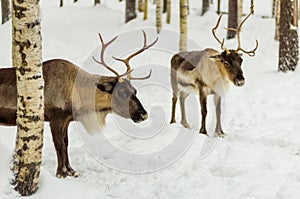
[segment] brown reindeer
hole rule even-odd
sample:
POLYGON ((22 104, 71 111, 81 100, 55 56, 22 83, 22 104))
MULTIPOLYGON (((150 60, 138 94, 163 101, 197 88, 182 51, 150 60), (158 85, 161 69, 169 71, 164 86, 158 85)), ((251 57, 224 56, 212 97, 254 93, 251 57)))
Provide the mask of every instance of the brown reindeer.
MULTIPOLYGON (((154 45, 157 41, 157 39, 149 45, 146 44, 146 35, 143 31, 144 39, 144 46, 124 60, 116 59, 125 63, 128 71, 121 75, 104 62, 104 51, 117 37, 106 43, 104 43, 100 34, 99 34, 102 46, 100 57, 100 61, 95 60, 116 75, 115 77, 107 76, 103 76, 91 74, 84 71, 75 65, 65 60, 59 59, 50 60, 43 63, 43 72, 45 84, 44 92, 45 98, 45 121, 49 121, 54 144, 56 150, 58 163, 56 176, 60 178, 68 176, 77 176, 76 172, 70 165, 68 154, 68 127, 70 122, 79 119, 85 127, 89 128, 89 125, 93 125, 89 120, 91 113, 96 112, 99 120, 100 126, 105 124, 105 118, 107 114, 113 112, 123 117, 132 119, 135 122, 140 122, 147 119, 147 113, 136 95, 137 91, 131 84, 129 80, 140 80, 150 78, 151 72, 148 76, 141 78, 135 78, 130 75, 132 71, 130 67, 129 60, 154 45)), ((0 124, 11 126, 16 125, 17 96, 16 83, 16 76, 14 68, 0 69, 0 124)), ((26 98, 23 102, 26 103, 26 98)))
POLYGON ((216 25, 212 30, 213 35, 220 45, 223 52, 219 52, 216 50, 208 48, 201 51, 185 51, 174 55, 171 60, 171 82, 173 91, 171 123, 175 123, 175 114, 177 98, 179 96, 181 112, 181 123, 184 127, 189 128, 189 125, 186 119, 185 110, 185 100, 188 95, 193 94, 199 95, 202 119, 200 133, 207 135, 206 126, 207 104, 207 96, 213 94, 214 96, 214 101, 216 108, 216 114, 217 120, 215 132, 215 136, 225 136, 221 126, 220 116, 221 114, 221 97, 226 90, 230 81, 237 86, 243 86, 245 81, 241 67, 242 61, 241 55, 237 52, 242 51, 250 56, 254 56, 259 43, 256 39, 256 47, 250 51, 246 51, 241 47, 240 36, 240 32, 243 24, 249 17, 253 13, 253 9, 241 23, 237 29, 230 29, 237 32, 238 47, 234 50, 230 50, 224 47, 224 38, 221 42, 217 37, 215 32, 219 25, 222 15, 219 18, 216 25))

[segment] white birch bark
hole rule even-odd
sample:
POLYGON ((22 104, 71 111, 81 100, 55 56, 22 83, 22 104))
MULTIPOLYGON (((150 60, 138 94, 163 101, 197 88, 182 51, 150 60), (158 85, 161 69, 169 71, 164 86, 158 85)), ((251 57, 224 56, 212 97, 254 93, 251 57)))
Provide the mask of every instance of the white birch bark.
POLYGON ((44 97, 43 93, 44 85, 42 68, 41 34, 39 1, 31 0, 13 0, 12 21, 12 52, 13 66, 16 67, 17 87, 18 96, 17 99, 17 134, 14 159, 13 171, 15 178, 13 183, 16 191, 18 191, 21 195, 26 196, 33 194, 38 189, 38 181, 42 156, 44 116, 44 97))

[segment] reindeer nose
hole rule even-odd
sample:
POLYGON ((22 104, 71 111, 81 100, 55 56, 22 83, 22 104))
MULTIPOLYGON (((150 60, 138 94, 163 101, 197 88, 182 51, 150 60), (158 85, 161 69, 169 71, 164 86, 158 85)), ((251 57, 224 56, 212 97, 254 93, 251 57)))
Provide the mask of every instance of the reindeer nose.
POLYGON ((141 117, 143 121, 147 119, 148 118, 148 114, 146 113, 145 113, 141 115, 141 117))
POLYGON ((243 79, 240 79, 236 80, 236 84, 235 82, 236 86, 243 86, 245 82, 245 80, 243 79))

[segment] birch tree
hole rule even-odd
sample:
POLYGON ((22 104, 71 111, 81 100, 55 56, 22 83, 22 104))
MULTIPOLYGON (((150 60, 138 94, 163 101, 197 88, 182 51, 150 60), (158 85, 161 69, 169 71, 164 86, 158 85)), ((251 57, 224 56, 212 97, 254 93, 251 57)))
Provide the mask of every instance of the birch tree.
POLYGON ((146 20, 148 16, 148 0, 144 0, 144 8, 143 9, 144 15, 143 19, 146 20))
POLYGON ((238 0, 238 13, 237 20, 237 24, 240 24, 242 19, 243 11, 243 0, 238 0))
POLYGON ((44 98, 43 93, 44 85, 42 69, 41 34, 39 1, 27 0, 13 0, 12 21, 12 62, 14 67, 16 67, 17 91, 18 95, 17 100, 17 133, 13 167, 14 179, 12 184, 15 186, 15 190, 19 192, 23 196, 27 196, 32 194, 38 189, 38 180, 40 172, 40 168, 42 157, 43 136, 44 104, 44 98))
POLYGON ((217 5, 217 14, 220 15, 221 11, 221 7, 220 9, 221 5, 221 0, 218 0, 217 5))
POLYGON ((182 51, 186 50, 187 48, 187 36, 188 30, 187 32, 188 23, 187 25, 188 13, 188 4, 187 0, 180 0, 180 35, 179 50, 182 51))
POLYGON ((94 0, 94 6, 96 6, 96 5, 101 3, 100 0, 94 0))
POLYGON ((166 17, 166 23, 169 24, 170 24, 171 20, 171 0, 167 0, 166 5, 166 14, 167 12, 166 17))
POLYGON ((142 0, 138 0, 138 10, 139 12, 143 12, 144 8, 144 1, 142 0))
POLYGON ((209 7, 209 0, 202 0, 202 13, 201 14, 202 16, 208 11, 209 7))
POLYGON ((126 0, 125 7, 125 23, 129 22, 131 20, 136 18, 137 17, 136 12, 136 1, 134 0, 126 0))
POLYGON ((276 9, 275 24, 275 40, 278 41, 279 41, 279 37, 280 23, 280 1, 282 0, 277 0, 276 5, 276 9))
POLYGON ((3 24, 9 20, 10 10, 10 5, 9 0, 1 0, 1 6, 2 20, 2 24, 3 24))
POLYGON ((165 13, 166 13, 167 9, 167 0, 163 0, 163 7, 162 12, 165 13))
MULTIPOLYGON (((236 29, 237 27, 237 23, 238 19, 237 14, 237 0, 231 0, 229 1, 229 5, 228 22, 228 28, 232 28, 236 29)), ((230 39, 235 37, 236 35, 236 31, 231 30, 227 30, 227 39, 230 39)))
POLYGON ((280 32, 279 57, 279 61, 278 70, 284 72, 290 71, 294 71, 297 65, 299 58, 298 32, 297 0, 281 0, 280 7, 280 32))
POLYGON ((159 0, 154 1, 156 2, 156 23, 157 33, 160 33, 162 26, 162 19, 161 21, 162 15, 162 2, 163 1, 159 0))
POLYGON ((276 10, 276 0, 272 0, 272 17, 275 17, 276 12, 275 14, 276 10))

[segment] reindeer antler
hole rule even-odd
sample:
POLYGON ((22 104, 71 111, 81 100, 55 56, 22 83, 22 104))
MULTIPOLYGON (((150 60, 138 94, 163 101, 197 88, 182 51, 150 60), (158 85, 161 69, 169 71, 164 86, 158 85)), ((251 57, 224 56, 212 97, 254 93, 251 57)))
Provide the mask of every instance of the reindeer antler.
POLYGON ((228 30, 232 30, 237 32, 238 45, 236 50, 235 50, 236 52, 241 51, 249 55, 250 56, 254 56, 255 54, 256 49, 257 51, 258 45, 258 41, 256 38, 256 44, 255 48, 249 51, 244 50, 241 46, 241 38, 240 34, 242 26, 247 19, 254 13, 254 8, 253 3, 250 8, 250 12, 244 19, 240 24, 237 29, 231 28, 225 28, 228 30))
POLYGON ((105 63, 104 57, 104 53, 107 47, 116 40, 118 36, 114 37, 113 39, 106 43, 105 44, 100 33, 98 33, 100 40, 101 44, 100 61, 96 60, 97 59, 93 56, 94 61, 97 63, 102 65, 110 71, 114 73, 117 77, 119 79, 123 76, 125 76, 123 75, 125 74, 121 75, 116 71, 110 67, 110 66, 105 63))
POLYGON ((129 55, 127 58, 123 59, 118 58, 114 57, 113 58, 118 61, 125 63, 125 64, 127 68, 126 75, 127 73, 127 78, 133 80, 142 80, 150 78, 152 71, 151 69, 149 73, 147 76, 143 77, 135 78, 136 77, 131 77, 131 73, 132 71, 131 67, 129 63, 130 59, 138 55, 154 45, 158 40, 158 38, 155 39, 151 44, 147 45, 147 38, 146 34, 143 29, 142 31, 144 39, 144 43, 142 48, 135 52, 129 55))
POLYGON ((220 22, 223 15, 224 14, 221 14, 218 19, 216 25, 212 30, 213 35, 218 42, 219 44, 220 42, 221 48, 222 50, 226 50, 227 53, 228 51, 228 49, 224 47, 224 39, 223 37, 221 42, 218 37, 216 35, 216 31, 218 27, 220 22))

